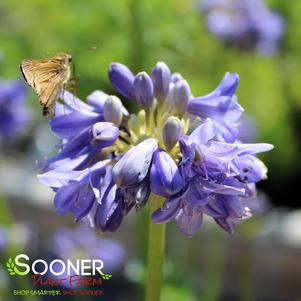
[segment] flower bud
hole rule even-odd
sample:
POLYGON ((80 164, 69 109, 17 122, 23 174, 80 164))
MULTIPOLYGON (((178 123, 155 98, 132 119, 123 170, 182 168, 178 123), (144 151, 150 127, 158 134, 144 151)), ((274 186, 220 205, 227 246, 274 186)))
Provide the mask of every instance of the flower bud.
POLYGON ((145 72, 141 72, 136 75, 134 82, 134 90, 137 102, 139 103, 144 110, 149 110, 153 104, 154 90, 153 84, 151 79, 147 73, 145 72))
POLYGON ((158 148, 158 143, 156 139, 150 138, 141 142, 137 145, 132 148, 127 152, 124 155, 116 164, 113 168, 112 172, 113 174, 113 178, 117 186, 126 188, 135 187, 145 178, 148 172, 151 162, 154 151, 158 148))
POLYGON ((184 186, 184 182, 177 166, 173 159, 163 150, 158 150, 154 153, 152 165, 150 172, 151 191, 155 193, 164 197, 169 197, 179 192, 184 186))
POLYGON ((182 79, 182 80, 177 81, 173 87, 171 93, 171 97, 173 104, 173 110, 178 116, 183 117, 181 116, 185 113, 188 103, 188 102, 191 96, 190 88, 186 80, 182 79))
POLYGON ((112 145, 118 137, 119 135, 119 131, 118 129, 113 123, 109 122, 98 122, 93 125, 92 129, 92 133, 94 138, 99 146, 104 147, 106 147, 112 145))
POLYGON ((163 126, 162 134, 163 138, 163 141, 167 151, 171 150, 175 145, 178 141, 182 133, 182 125, 180 121, 177 117, 171 116, 169 117, 168 117, 163 126))
POLYGON ((121 123, 122 119, 122 104, 119 98, 115 96, 109 96, 106 100, 104 104, 104 117, 105 121, 114 123, 116 125, 119 127, 121 123))
POLYGON ((167 65, 163 62, 158 62, 154 68, 152 70, 151 77, 153 82, 154 88, 154 93, 156 98, 160 103, 164 102, 168 94, 170 81, 170 71, 167 65))
POLYGON ((135 77, 134 75, 129 68, 124 65, 120 63, 113 63, 110 65, 109 72, 109 77, 112 84, 119 93, 131 100, 135 99, 133 84, 135 77))
POLYGON ((180 73, 173 73, 171 76, 171 82, 175 83, 180 80, 184 78, 182 76, 180 73))

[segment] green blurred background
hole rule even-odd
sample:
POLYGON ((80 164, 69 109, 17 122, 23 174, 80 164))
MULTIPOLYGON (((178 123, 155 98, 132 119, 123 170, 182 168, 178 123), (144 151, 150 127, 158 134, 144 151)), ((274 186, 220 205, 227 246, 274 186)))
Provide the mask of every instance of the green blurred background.
MULTIPOLYGON (((3 54, 0 72, 1 78, 21 78, 19 63, 26 58, 41 58, 50 57, 60 51, 75 52, 97 47, 97 51, 84 51, 74 55, 76 73, 80 75, 77 91, 79 97, 83 99, 95 89, 103 90, 108 93, 114 93, 106 75, 111 61, 118 61, 127 65, 135 72, 145 70, 149 72, 157 61, 165 61, 173 72, 179 72, 189 81, 193 95, 204 95, 213 90, 227 71, 240 73, 240 80, 237 95, 247 114, 253 118, 259 133, 258 142, 267 142, 275 145, 275 149, 262 157, 269 169, 269 180, 259 185, 277 208, 287 207, 297 210, 300 206, 298 188, 301 182, 301 163, 300 159, 301 133, 301 17, 301 1, 267 0, 270 7, 278 11, 285 18, 286 30, 278 55, 267 57, 251 51, 244 51, 227 47, 206 30, 202 16, 197 8, 197 2, 189 0, 112 0, 108 1, 94 0, 85 1, 31 0, 22 1, 12 0, 0 0, 0 48, 3 54)), ((239 230, 236 238, 229 238, 216 232, 213 226, 201 233, 191 240, 184 237, 171 227, 169 231, 177 238, 170 238, 168 252, 171 263, 165 292, 169 297, 165 300, 296 300, 301 296, 300 292, 295 291, 285 299, 286 286, 281 292, 279 299, 275 299, 260 295, 254 285, 250 288, 248 277, 254 277, 254 272, 250 275, 250 257, 254 256, 254 245, 250 242, 264 221, 260 219, 246 223, 250 226, 243 225, 239 230), (225 259, 222 255, 229 252, 234 256, 242 254, 239 259, 242 264, 233 263, 237 273, 237 281, 229 283, 233 290, 223 288, 225 272, 225 259), (226 247, 233 243, 237 248, 232 252, 226 247), (207 278, 199 276, 197 266, 207 278)), ((36 117, 40 119, 40 109, 36 96, 30 91, 30 104, 36 117)), ((128 226, 131 231, 136 231, 139 221, 128 226)), ((227 261, 228 270, 233 272, 233 265, 227 261)), ((266 286, 271 289, 277 281, 266 286)), ((123 233, 122 229, 119 235, 122 241, 123 233)), ((275 259, 275 265, 282 265, 275 259)), ((40 123, 48 123, 42 119, 40 123)))

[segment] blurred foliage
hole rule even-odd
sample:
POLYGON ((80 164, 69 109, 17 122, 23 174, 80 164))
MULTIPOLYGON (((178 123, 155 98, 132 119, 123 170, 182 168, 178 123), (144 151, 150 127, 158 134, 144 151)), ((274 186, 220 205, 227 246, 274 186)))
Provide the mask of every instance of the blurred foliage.
MULTIPOLYGON (((289 1, 273 0, 267 1, 271 7, 284 16, 286 24, 286 34, 283 40, 279 54, 274 57, 265 57, 254 53, 226 47, 206 30, 202 17, 197 7, 197 1, 187 0, 135 0, 87 1, 29 0, 25 1, 13 0, 1 0, 0 5, 0 46, 4 55, 1 70, 1 77, 20 77, 18 66, 22 59, 50 57, 60 51, 76 52, 89 49, 96 45, 97 51, 84 51, 74 55, 76 74, 81 74, 78 86, 78 95, 83 98, 95 89, 102 89, 109 93, 114 93, 107 78, 108 65, 113 61, 119 61, 128 65, 136 72, 145 69, 149 71, 158 60, 165 61, 173 71, 181 72, 190 83, 194 95, 206 94, 214 88, 227 71, 239 73, 241 79, 237 94, 248 115, 253 117, 261 134, 259 140, 275 144, 275 150, 263 156, 270 169, 270 180, 264 186, 272 196, 275 202, 280 204, 285 195, 284 190, 288 191, 301 175, 301 165, 299 164, 301 100, 300 74, 301 66, 300 54, 301 50, 301 3, 297 1, 289 1)), ((37 98, 31 93, 31 102, 38 112, 37 98)), ((289 204, 297 206, 297 200, 290 200, 289 204)))

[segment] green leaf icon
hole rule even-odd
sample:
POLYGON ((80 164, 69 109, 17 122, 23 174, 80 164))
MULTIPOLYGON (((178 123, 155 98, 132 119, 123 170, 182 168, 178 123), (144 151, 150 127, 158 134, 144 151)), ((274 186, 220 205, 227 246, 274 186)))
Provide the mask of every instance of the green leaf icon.
POLYGON ((108 280, 113 276, 111 274, 107 274, 101 271, 99 272, 101 276, 104 280, 108 280))
POLYGON ((10 275, 14 275, 16 274, 14 270, 15 264, 11 258, 10 257, 6 263, 7 270, 10 275))
POLYGON ((113 276, 110 274, 106 274, 104 273, 103 272, 102 277, 104 280, 108 280, 113 276))

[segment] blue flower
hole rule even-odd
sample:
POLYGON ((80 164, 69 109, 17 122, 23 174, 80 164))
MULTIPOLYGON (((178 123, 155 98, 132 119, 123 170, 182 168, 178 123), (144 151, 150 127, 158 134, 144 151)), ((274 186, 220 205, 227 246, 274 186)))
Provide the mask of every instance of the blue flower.
POLYGON ((204 12, 206 17, 205 21, 209 31, 222 40, 230 44, 245 48, 252 48, 265 55, 272 55, 276 53, 278 44, 284 33, 284 22, 282 17, 278 14, 270 10, 265 4, 263 0, 245 0, 241 1, 223 0, 204 0, 200 2, 200 9, 204 12))
MULTIPOLYGON (((124 246, 120 243, 118 241, 99 237, 96 233, 89 231, 88 227, 80 226, 74 229, 59 228, 48 241, 47 253, 50 255, 60 259, 64 261, 71 260, 72 262, 76 262, 76 260, 87 259, 97 259, 102 260, 103 264, 102 272, 111 274, 117 271, 123 266, 126 256, 126 252, 124 246)), ((59 279, 68 279, 68 280, 61 282, 62 286, 70 288, 69 280, 69 276, 76 276, 75 272, 71 270, 71 275, 67 274, 67 268, 66 271, 58 276, 49 273, 49 277, 59 279)), ((53 269, 59 273, 61 272, 61 265, 54 264, 53 269)), ((78 287, 75 277, 73 286, 78 287)))
MULTIPOLYGON (((243 198, 249 198, 253 196, 253 184, 265 178, 267 170, 263 163, 255 156, 256 153, 273 149, 272 145, 266 144, 247 144, 235 143, 231 144, 214 140, 216 132, 213 124, 209 119, 193 131, 188 137, 182 137, 181 144, 183 158, 179 165, 182 174, 186 179, 186 187, 181 192, 167 198, 163 207, 154 212, 153 217, 155 221, 160 223, 169 221, 174 218, 183 232, 191 237, 201 226, 204 213, 212 217, 227 232, 232 233, 237 222, 251 216, 248 208, 243 205, 243 198)), ((162 192, 158 194, 165 196, 162 192)))
POLYGON ((272 145, 263 143, 253 144, 242 143, 237 139, 239 135, 239 120, 243 112, 235 94, 240 77, 234 73, 227 73, 217 87, 206 96, 193 97, 189 85, 180 74, 171 74, 169 68, 160 61, 153 69, 150 76, 145 72, 140 72, 135 76, 126 66, 119 63, 110 64, 109 77, 117 91, 125 97, 137 102, 141 109, 137 114, 128 115, 119 98, 97 91, 88 96, 86 104, 67 92, 62 95, 65 105, 57 105, 57 115, 51 122, 52 130, 63 139, 60 151, 46 162, 39 179, 55 191, 54 205, 60 214, 73 214, 77 220, 88 221, 91 227, 95 227, 104 232, 117 230, 125 216, 133 207, 140 211, 147 202, 152 193, 165 199, 163 206, 151 214, 154 222, 165 223, 175 219, 182 232, 190 237, 200 228, 204 214, 211 216, 225 231, 232 233, 238 221, 251 217, 250 211, 245 205, 245 200, 255 196, 256 190, 255 184, 266 177, 267 167, 256 157, 256 153, 272 150, 272 145))
POLYGON ((96 233, 89 231, 85 226, 80 226, 74 229, 60 228, 55 232, 51 238, 48 251, 50 251, 54 254, 59 256, 62 260, 66 260, 94 258, 101 259, 104 263, 104 271, 110 273, 121 267, 124 262, 126 255, 126 251, 122 244, 115 240, 107 239, 99 237, 96 233))
POLYGON ((0 226, 0 251, 4 250, 8 243, 8 233, 7 229, 2 226, 0 226))
POLYGON ((9 140, 24 132, 25 128, 29 123, 31 118, 31 114, 29 110, 26 106, 26 98, 27 96, 26 87, 21 81, 17 80, 0 80, 0 139, 4 141, 9 140))

